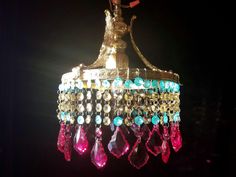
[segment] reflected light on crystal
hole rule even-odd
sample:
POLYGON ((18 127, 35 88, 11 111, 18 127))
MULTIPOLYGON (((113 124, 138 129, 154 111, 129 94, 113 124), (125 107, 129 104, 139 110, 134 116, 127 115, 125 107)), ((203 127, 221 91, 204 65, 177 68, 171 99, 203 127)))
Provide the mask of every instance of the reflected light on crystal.
POLYGON ((107 61, 106 62, 106 69, 115 69, 116 67, 116 61, 114 57, 115 56, 110 55, 107 61))

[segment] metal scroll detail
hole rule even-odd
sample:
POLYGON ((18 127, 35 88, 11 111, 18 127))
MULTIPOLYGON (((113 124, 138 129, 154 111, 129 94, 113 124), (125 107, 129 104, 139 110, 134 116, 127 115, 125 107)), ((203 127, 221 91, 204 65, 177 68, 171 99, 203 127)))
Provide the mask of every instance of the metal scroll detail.
POLYGON ((131 18, 130 25, 130 36, 132 45, 135 51, 139 57, 143 62, 145 65, 146 66, 150 69, 154 71, 161 71, 159 72, 163 71, 161 70, 152 64, 146 59, 137 46, 134 40, 133 36, 133 32, 132 28, 133 26, 133 22, 136 18, 136 16, 134 16, 131 18))

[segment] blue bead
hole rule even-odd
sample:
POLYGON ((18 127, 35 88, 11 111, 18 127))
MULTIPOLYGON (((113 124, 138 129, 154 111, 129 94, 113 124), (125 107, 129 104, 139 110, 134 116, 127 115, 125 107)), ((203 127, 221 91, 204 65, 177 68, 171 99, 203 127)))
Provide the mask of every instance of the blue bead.
POLYGON ((132 112, 132 116, 134 116, 134 117, 138 115, 138 111, 137 110, 133 110, 132 112))
POLYGON ((128 89, 132 88, 133 83, 132 80, 126 80, 124 84, 125 88, 129 88, 128 89))
POLYGON ((144 83, 144 87, 146 88, 150 88, 151 84, 151 81, 149 80, 145 80, 144 83))
POLYGON ((70 121, 71 118, 70 114, 66 114, 66 121, 70 121))
POLYGON ((170 89, 170 92, 173 92, 175 84, 174 82, 170 81, 169 85, 170 89))
POLYGON ((152 80, 152 86, 153 88, 157 88, 158 86, 158 81, 156 80, 152 80))
POLYGON ((60 115, 61 120, 64 120, 67 113, 65 112, 61 112, 60 115))
POLYGON ((168 117, 166 113, 164 113, 163 117, 163 121, 164 123, 168 123, 168 117))
POLYGON ((160 119, 157 115, 154 115, 152 118, 152 122, 155 126, 156 125, 159 123, 160 119))
POLYGON ((122 78, 118 77, 116 77, 113 82, 114 83, 112 83, 114 87, 121 87, 123 83, 123 82, 122 78))
POLYGON ((162 79, 162 81, 160 81, 160 91, 163 92, 165 91, 165 83, 162 79))
POLYGON ((119 126, 123 124, 123 118, 119 116, 115 117, 113 121, 114 125, 119 126))
POLYGON ((150 89, 148 91, 151 95, 154 91, 155 90, 150 89))
POLYGON ((165 90, 169 92, 170 90, 170 81, 166 81, 165 84, 165 90))
POLYGON ((179 92, 180 90, 180 85, 176 83, 174 85, 174 92, 179 92))
POLYGON ((102 82, 102 86, 106 88, 109 88, 110 86, 110 82, 107 80, 103 80, 102 82))
POLYGON ((101 124, 102 123, 102 119, 100 115, 97 115, 95 118, 95 123, 97 124, 101 124))
POLYGON ((143 124, 144 122, 143 117, 141 116, 136 116, 134 120, 135 124, 139 126, 143 124))
POLYGON ((176 112, 173 117, 174 122, 180 121, 180 117, 179 112, 176 112))
POLYGON ((78 116, 77 119, 77 123, 81 125, 82 124, 84 123, 84 117, 82 116, 78 116))
POLYGON ((142 86, 144 83, 143 79, 140 77, 136 77, 134 80, 135 85, 138 86, 142 86))

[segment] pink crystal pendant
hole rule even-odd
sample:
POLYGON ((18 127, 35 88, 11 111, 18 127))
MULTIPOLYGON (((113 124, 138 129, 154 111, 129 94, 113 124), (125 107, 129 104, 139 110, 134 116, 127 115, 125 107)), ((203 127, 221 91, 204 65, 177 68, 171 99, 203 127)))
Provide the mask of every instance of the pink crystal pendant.
POLYGON ((102 143, 100 138, 96 138, 95 143, 92 149, 91 154, 91 160, 94 165, 99 169, 103 168, 106 164, 107 160, 107 155, 105 153, 102 143))
POLYGON ((83 125, 78 125, 74 138, 74 148, 81 156, 88 148, 88 142, 85 131, 84 130, 82 126, 83 125))
POLYGON ((154 125, 152 131, 150 132, 148 140, 147 140, 145 145, 146 145, 147 150, 155 156, 156 156, 162 152, 162 141, 159 130, 159 126, 158 125, 154 125))
POLYGON ((110 141, 108 145, 108 148, 111 154, 113 154, 116 158, 120 158, 123 155, 128 152, 129 148, 129 146, 128 142, 125 137, 125 136, 122 131, 120 127, 116 127, 116 129, 113 135, 112 136, 110 141))
POLYGON ((66 128, 65 140, 64 151, 64 156, 66 161, 71 161, 71 157, 72 145, 72 137, 71 126, 69 125, 67 125, 66 128))
POLYGON ((138 137, 138 138, 135 143, 128 157, 128 159, 131 165, 138 169, 142 168, 148 161, 149 160, 149 156, 146 150, 145 146, 141 141, 141 137, 138 137))
POLYGON ((64 152, 65 138, 66 140, 65 136, 65 132, 66 126, 64 122, 61 122, 60 127, 59 134, 58 135, 57 146, 58 150, 62 152, 63 153, 64 152))
POLYGON ((171 124, 170 135, 171 143, 173 148, 175 152, 179 151, 179 150, 182 146, 182 138, 181 133, 179 129, 179 123, 173 123, 171 124))
POLYGON ((162 150, 162 159, 164 163, 167 163, 169 159, 170 153, 170 149, 168 141, 169 140, 169 136, 168 127, 166 126, 164 126, 163 131, 163 135, 162 150))

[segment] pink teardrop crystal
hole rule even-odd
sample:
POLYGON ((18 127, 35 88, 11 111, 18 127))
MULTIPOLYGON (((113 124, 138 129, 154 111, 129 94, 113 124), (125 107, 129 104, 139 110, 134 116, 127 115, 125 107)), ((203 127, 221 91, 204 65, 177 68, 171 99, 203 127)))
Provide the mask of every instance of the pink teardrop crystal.
POLYGON ((71 157, 72 145, 72 137, 71 126, 69 125, 67 125, 66 128, 65 140, 64 151, 64 157, 66 161, 71 161, 71 157))
POLYGON ((106 164, 107 160, 107 156, 105 152, 100 138, 99 140, 98 137, 95 141, 95 143, 91 151, 91 162, 99 169, 103 168, 106 164))
POLYGON ((145 146, 141 141, 141 137, 138 137, 137 141, 136 139, 136 142, 133 147, 128 157, 128 159, 131 165, 138 169, 142 168, 148 161, 149 160, 149 156, 146 150, 145 146))
POLYGON ((160 152, 161 154, 162 148, 162 141, 159 130, 159 126, 158 125, 154 125, 152 131, 150 132, 148 140, 147 140, 145 145, 146 145, 147 150, 155 156, 157 156, 160 152))
POLYGON ((116 128, 116 129, 113 135, 112 136, 110 141, 108 145, 108 148, 111 154, 113 154, 116 158, 120 158, 123 155, 128 152, 129 148, 129 146, 128 142, 125 137, 125 136, 122 131, 121 128, 117 127, 116 128))
POLYGON ((172 125, 171 123, 170 135, 171 143, 173 148, 175 152, 179 151, 179 150, 182 146, 182 138, 181 133, 179 129, 179 123, 173 123, 172 125))
POLYGON ((60 127, 59 134, 58 135, 57 146, 58 150, 62 152, 63 153, 64 152, 65 138, 66 140, 65 135, 65 129, 66 127, 64 122, 61 122, 60 127))
POLYGON ((163 135, 162 150, 162 159, 164 163, 167 163, 169 159, 170 153, 170 149, 168 141, 169 140, 169 136, 168 127, 166 126, 164 126, 163 131, 163 135))
POLYGON ((82 126, 83 125, 78 125, 74 138, 74 149, 81 155, 87 150, 88 146, 88 142, 85 131, 84 130, 82 126))

